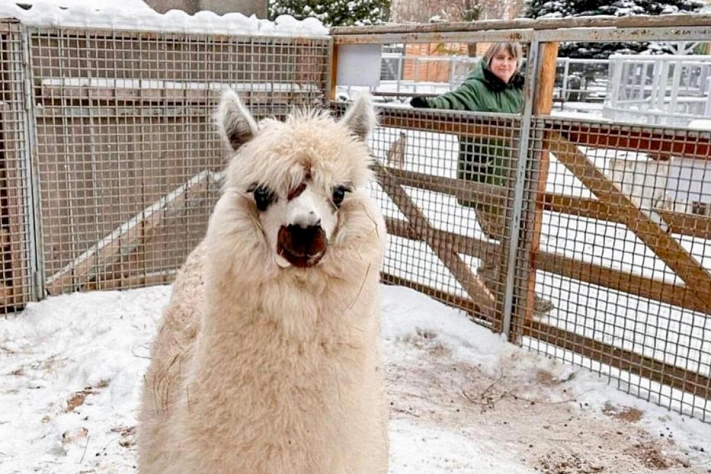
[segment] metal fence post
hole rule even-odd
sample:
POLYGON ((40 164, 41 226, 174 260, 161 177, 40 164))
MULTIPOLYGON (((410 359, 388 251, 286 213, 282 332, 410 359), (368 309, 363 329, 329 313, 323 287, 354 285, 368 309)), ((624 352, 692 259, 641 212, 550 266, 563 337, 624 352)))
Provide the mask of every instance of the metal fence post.
POLYGON ((24 102, 25 144, 25 152, 23 157, 25 173, 25 180, 27 192, 25 198, 25 208, 27 212, 29 239, 28 251, 30 260, 31 290, 31 300, 36 301, 44 298, 44 256, 42 248, 42 239, 39 172, 37 166, 37 131, 34 111, 35 97, 33 85, 33 74, 31 56, 31 40, 29 32, 29 27, 23 24, 21 28, 22 66, 24 102))
POLYGON ((521 225, 521 220, 524 201, 528 160, 529 140, 533 117, 533 99, 536 85, 534 79, 538 77, 539 61, 539 42, 535 40, 530 44, 524 94, 525 102, 521 123, 520 138, 518 150, 518 156, 515 179, 515 185, 511 219, 510 234, 506 272, 506 278, 504 294, 504 308, 502 329, 508 340, 511 335, 512 315, 517 262, 519 258, 519 248, 521 225))

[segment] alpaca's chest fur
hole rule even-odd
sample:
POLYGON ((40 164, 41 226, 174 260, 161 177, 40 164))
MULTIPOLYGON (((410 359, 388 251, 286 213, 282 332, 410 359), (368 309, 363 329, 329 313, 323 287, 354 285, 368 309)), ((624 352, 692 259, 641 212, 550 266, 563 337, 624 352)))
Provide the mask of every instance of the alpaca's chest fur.
MULTIPOLYGON (((378 366, 377 327, 372 319, 362 318, 358 311, 326 311, 322 308, 317 315, 309 315, 318 322, 307 339, 296 338, 291 325, 280 325, 275 315, 254 312, 249 314, 243 309, 222 312, 217 320, 224 324, 214 326, 205 321, 196 342, 195 353, 179 402, 180 426, 178 453, 190 453, 184 446, 190 446, 200 453, 199 470, 224 469, 228 472, 306 472, 334 472, 330 466, 356 465, 369 456, 364 450, 343 447, 362 445, 362 438, 371 436, 377 424, 373 412, 373 402, 383 397, 381 370, 378 366), (327 448, 332 454, 315 460, 309 453, 320 452, 327 448), (209 455, 218 445, 221 449, 209 455), (212 458, 217 464, 208 464, 212 458)), ((292 315, 300 315, 301 311, 292 311, 292 315)))

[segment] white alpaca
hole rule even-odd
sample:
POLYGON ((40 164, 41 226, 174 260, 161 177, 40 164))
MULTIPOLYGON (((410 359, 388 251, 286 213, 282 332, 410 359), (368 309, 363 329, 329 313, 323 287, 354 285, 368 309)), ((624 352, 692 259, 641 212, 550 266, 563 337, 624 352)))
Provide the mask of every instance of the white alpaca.
POLYGON ((324 113, 296 113, 282 122, 267 120, 258 125, 231 90, 224 95, 217 116, 223 137, 235 152, 228 166, 224 191, 213 212, 204 242, 192 253, 179 274, 161 328, 152 348, 139 424, 139 472, 143 474, 385 474, 388 468, 387 412, 380 349, 379 273, 386 234, 384 223, 366 188, 371 177, 365 137, 376 122, 370 98, 359 99, 338 123, 324 113))

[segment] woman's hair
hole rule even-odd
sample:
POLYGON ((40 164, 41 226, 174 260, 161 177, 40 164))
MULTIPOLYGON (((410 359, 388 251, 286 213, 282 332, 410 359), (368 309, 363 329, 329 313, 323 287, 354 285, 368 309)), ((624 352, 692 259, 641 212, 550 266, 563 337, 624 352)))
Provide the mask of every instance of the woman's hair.
POLYGON ((522 59, 523 53, 521 45, 516 42, 498 42, 491 45, 486 52, 483 58, 487 67, 490 67, 493 58, 502 51, 505 51, 511 55, 517 62, 517 69, 520 67, 522 59))

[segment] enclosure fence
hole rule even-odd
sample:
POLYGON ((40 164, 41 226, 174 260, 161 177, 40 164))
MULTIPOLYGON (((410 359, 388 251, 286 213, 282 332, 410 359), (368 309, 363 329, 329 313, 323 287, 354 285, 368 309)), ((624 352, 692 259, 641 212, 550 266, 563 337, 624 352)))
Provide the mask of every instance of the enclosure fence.
POLYGON ((336 51, 341 45, 520 41, 527 48, 526 105, 522 115, 503 115, 383 106, 380 127, 372 141, 378 184, 372 188, 385 214, 391 241, 382 278, 387 282, 409 286, 468 313, 474 321, 507 335, 510 341, 607 376, 623 390, 669 408, 707 420, 711 419, 711 216, 711 133, 681 128, 641 125, 552 114, 559 42, 694 41, 710 37, 711 18, 705 15, 670 18, 584 19, 409 26, 403 25, 333 30, 336 51))
POLYGON ((0 185, 3 272, 0 305, 5 313, 21 310, 27 302, 70 291, 134 288, 170 282, 191 249, 200 241, 218 194, 225 153, 214 132, 210 118, 222 90, 229 85, 239 91, 257 117, 285 115, 293 106, 329 106, 338 115, 346 107, 336 99, 338 54, 340 45, 520 41, 527 46, 526 107, 521 115, 474 113, 381 106, 380 125, 370 140, 377 180, 371 188, 385 215, 390 236, 383 281, 408 286, 466 312, 474 322, 506 335, 511 342, 593 370, 615 381, 625 391, 707 421, 711 419, 711 195, 710 132, 551 116, 558 43, 568 41, 695 41, 711 37, 711 17, 696 15, 646 18, 522 21, 335 29, 330 38, 252 37, 32 27, 0 20, 0 185))
POLYGON ((2 167, 3 227, 3 292, 0 296, 4 311, 16 310, 31 299, 79 290, 127 288, 170 282, 176 270, 204 235, 208 218, 218 194, 225 151, 217 139, 211 117, 223 89, 228 86, 238 91, 257 118, 283 115, 296 105, 324 106, 331 47, 329 38, 238 37, 31 27, 10 22, 0 23, 1 124, 0 133, 0 162, 2 167))

